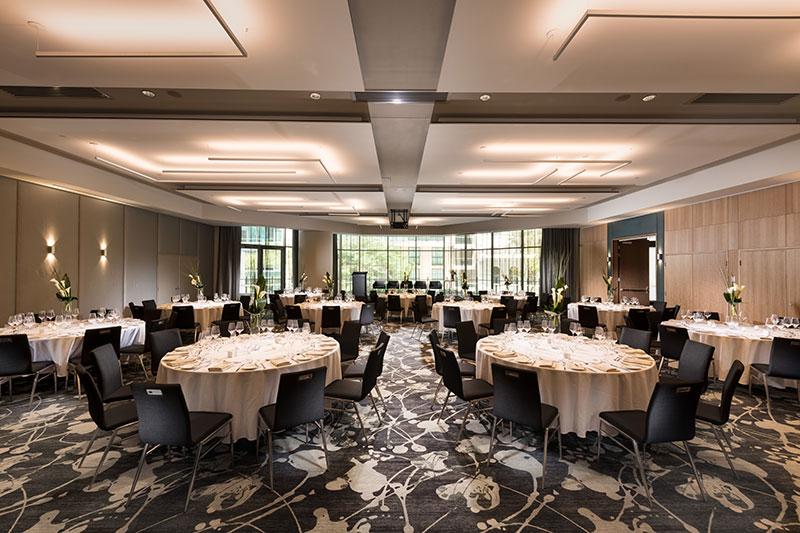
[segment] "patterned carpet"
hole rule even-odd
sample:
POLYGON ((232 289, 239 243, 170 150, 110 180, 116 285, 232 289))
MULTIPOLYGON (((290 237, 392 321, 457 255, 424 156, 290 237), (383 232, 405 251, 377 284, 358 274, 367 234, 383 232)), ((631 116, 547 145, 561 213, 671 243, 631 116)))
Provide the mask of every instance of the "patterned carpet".
POLYGON ((595 437, 564 436, 564 457, 560 462, 554 445, 549 455, 546 487, 541 488, 541 442, 515 427, 513 437, 503 432, 495 449, 499 463, 484 464, 488 450, 489 418, 469 421, 461 442, 455 442, 464 404, 457 402, 448 408, 442 423, 436 424, 437 411, 429 409, 436 382, 429 346, 410 338, 411 327, 387 327, 392 336, 380 385, 388 407, 381 426, 367 401, 359 408, 370 432, 368 445, 355 439, 357 423, 346 415, 329 432, 330 468, 325 472, 319 437, 314 431, 309 445, 301 431, 276 438, 275 491, 268 487, 268 473, 263 454, 257 461, 252 443, 237 442, 235 464, 231 466, 228 447, 221 445, 202 461, 188 513, 182 513, 192 460, 156 452, 144 469, 131 507, 124 506, 141 448, 134 432, 110 453, 94 487, 86 488, 107 440, 100 438, 81 469, 76 465, 95 427, 89 417, 85 402, 63 393, 52 395, 52 380, 44 380, 33 410, 27 410, 26 383, 18 379, 14 401, 0 406, 0 531, 175 531, 311 531, 315 532, 542 531, 800 531, 800 421, 795 391, 775 392, 772 419, 766 413, 763 390, 740 388, 734 400, 732 438, 740 480, 735 480, 710 431, 701 428, 692 444, 710 501, 702 502, 684 451, 667 444, 654 449, 648 459, 648 476, 654 488, 654 507, 650 509, 637 476, 634 459, 606 438, 600 462, 595 461, 595 437))

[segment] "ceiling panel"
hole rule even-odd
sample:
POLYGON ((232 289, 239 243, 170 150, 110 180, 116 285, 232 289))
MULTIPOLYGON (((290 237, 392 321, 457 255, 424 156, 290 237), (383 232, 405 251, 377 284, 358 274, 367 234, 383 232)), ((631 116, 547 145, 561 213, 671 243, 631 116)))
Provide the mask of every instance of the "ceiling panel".
POLYGON ((323 213, 332 216, 341 221, 350 222, 361 213, 385 213, 385 204, 383 194, 379 192, 312 192, 300 190, 294 191, 269 191, 203 190, 185 189, 184 193, 207 202, 230 207, 245 211, 275 212, 300 214, 323 213))

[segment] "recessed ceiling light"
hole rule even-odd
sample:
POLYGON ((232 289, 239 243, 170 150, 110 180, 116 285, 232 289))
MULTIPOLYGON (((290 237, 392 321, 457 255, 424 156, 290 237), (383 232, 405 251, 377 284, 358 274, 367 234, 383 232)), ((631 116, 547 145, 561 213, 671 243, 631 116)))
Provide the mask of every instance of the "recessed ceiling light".
POLYGON ((393 104, 401 104, 403 103, 402 99, 398 98, 395 98, 391 100, 392 105, 393 104))
POLYGON ((396 188, 395 191, 398 192, 403 192, 406 190, 403 188, 396 188))
POLYGON ((647 95, 642 98, 642 101, 645 102, 649 102, 655 99, 656 97, 656 95, 652 94, 651 95, 647 95))
POLYGON ((487 94, 483 94, 479 96, 480 101, 485 102, 490 100, 491 99, 491 95, 487 94))
POLYGON ((155 92, 148 90, 142 90, 141 92, 144 96, 149 97, 151 98, 156 96, 155 92))
POLYGON ((309 95, 309 97, 313 100, 320 100, 321 98, 321 94, 317 92, 311 92, 309 95))

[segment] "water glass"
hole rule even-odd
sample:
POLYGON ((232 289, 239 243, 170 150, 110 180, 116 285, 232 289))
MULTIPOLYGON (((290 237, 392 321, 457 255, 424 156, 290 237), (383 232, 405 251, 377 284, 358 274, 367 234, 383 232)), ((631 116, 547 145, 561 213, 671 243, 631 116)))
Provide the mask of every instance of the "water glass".
POLYGON ((242 333, 245 329, 244 322, 242 321, 237 321, 235 325, 235 329, 237 336, 241 335, 242 333))
POLYGON ((229 322, 228 327, 229 337, 234 337, 236 333, 236 322, 229 322))
POLYGON ((46 317, 48 321, 53 321, 55 318, 55 314, 54 310, 50 309, 52 310, 48 310, 46 314, 46 317))
POLYGON ((594 335, 595 339, 601 341, 605 340, 606 336, 606 333, 603 327, 599 326, 595 328, 594 335))
POLYGON ((306 334, 310 334, 311 332, 310 325, 308 322, 304 322, 302 326, 302 332, 306 334))
POLYGON ((269 319, 267 321, 266 328, 271 334, 274 330, 275 324, 273 319, 269 319))
POLYGON ((40 320, 40 322, 44 322, 47 316, 47 312, 44 310, 40 310, 38 314, 38 316, 40 320))
POLYGON ((221 333, 218 325, 213 325, 210 330, 210 338, 213 340, 219 338, 221 333))
POLYGON ((93 324, 97 322, 97 314, 94 312, 90 312, 88 316, 88 320, 90 324, 93 324))

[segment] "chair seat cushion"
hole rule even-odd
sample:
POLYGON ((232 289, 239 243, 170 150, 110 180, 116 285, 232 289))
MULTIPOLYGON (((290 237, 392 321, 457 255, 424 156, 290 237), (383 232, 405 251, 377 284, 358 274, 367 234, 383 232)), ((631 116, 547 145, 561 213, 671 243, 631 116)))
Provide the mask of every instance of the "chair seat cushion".
POLYGON ((476 353, 473 352, 469 353, 459 353, 459 357, 464 360, 471 361, 475 361, 475 354, 476 353))
POLYGON ((638 410, 626 410, 624 411, 613 411, 601 412, 599 415, 601 419, 623 432, 630 437, 639 442, 643 442, 645 438, 647 413, 646 411, 638 410))
POLYGON ((471 377, 475 377, 475 365, 468 363, 464 361, 459 361, 459 367, 461 376, 471 377))
POLYGON ((356 378, 362 378, 364 375, 366 364, 365 362, 359 362, 350 365, 343 369, 343 378, 347 378, 351 379, 356 378))
POLYGON ((760 372, 766 376, 769 368, 769 364, 760 363, 753 363, 749 366, 754 369, 760 372))
POLYGON ((190 418, 192 444, 198 444, 207 438, 225 424, 232 419, 232 415, 228 413, 196 411, 189 412, 190 418))
POLYGON ((479 326, 479 328, 483 328, 489 330, 491 330, 493 326, 491 325, 493 324, 485 323, 480 323, 479 326))
POLYGON ((268 429, 273 430, 275 426, 275 422, 276 404, 272 404, 261 407, 259 410, 259 414, 262 419, 265 423, 268 429))
POLYGON ((120 348, 120 354, 127 354, 140 355, 145 353, 145 348, 144 344, 132 344, 132 345, 120 348))
POLYGON ((546 428, 551 425, 559 413, 558 408, 547 404, 541 403, 541 411, 542 427, 546 428))
POLYGON ((332 398, 356 401, 362 400, 362 385, 361 381, 341 379, 343 380, 337 380, 325 387, 324 396, 332 398))
POLYGON ((352 361, 358 358, 359 354, 357 354, 359 353, 353 354, 342 352, 341 355, 341 361, 344 362, 352 361))
POLYGON ((463 389, 464 397, 461 399, 468 401, 486 398, 493 396, 493 386, 489 383, 481 379, 468 379, 463 381, 463 389))
POLYGON ((133 399, 132 391, 130 386, 123 386, 118 389, 107 395, 103 400, 104 403, 109 403, 116 402, 133 399))
POLYGON ((135 422, 138 418, 134 401, 121 401, 107 407, 104 412, 104 425, 97 424, 99 428, 105 431, 111 431, 117 428, 135 422))
POLYGON ((696 419, 717 425, 721 425, 727 422, 727 420, 723 419, 721 410, 718 404, 700 401, 696 413, 696 419))

